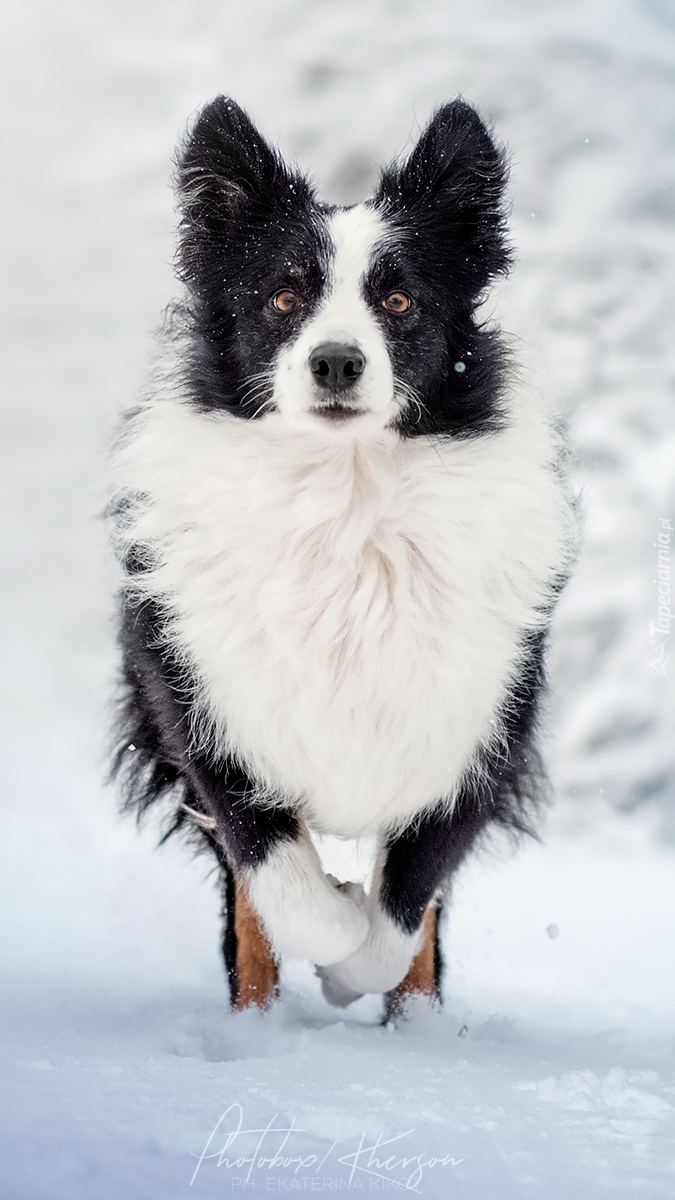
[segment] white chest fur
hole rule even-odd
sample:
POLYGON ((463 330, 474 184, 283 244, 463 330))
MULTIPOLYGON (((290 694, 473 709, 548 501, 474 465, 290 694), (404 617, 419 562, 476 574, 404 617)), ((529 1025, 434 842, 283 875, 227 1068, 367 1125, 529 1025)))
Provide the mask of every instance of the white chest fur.
POLYGON ((172 615, 170 637, 198 679, 202 733, 238 756, 261 782, 261 790, 301 805, 310 824, 324 832, 354 837, 403 820, 434 800, 452 795, 479 746, 498 736, 498 710, 517 668, 522 631, 539 627, 554 574, 565 564, 566 508, 551 463, 551 438, 545 425, 529 403, 502 433, 468 441, 401 440, 391 432, 368 442, 288 433, 275 424, 274 415, 254 424, 223 415, 200 415, 179 400, 163 399, 148 406, 133 422, 116 462, 120 490, 144 493, 123 536, 151 547, 158 566, 141 582, 144 591, 160 599, 172 615))

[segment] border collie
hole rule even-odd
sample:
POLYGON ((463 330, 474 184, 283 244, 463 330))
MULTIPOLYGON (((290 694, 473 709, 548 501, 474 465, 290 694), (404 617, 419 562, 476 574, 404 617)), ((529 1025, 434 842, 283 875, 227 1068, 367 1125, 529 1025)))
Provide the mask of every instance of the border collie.
POLYGON ((534 740, 546 630, 570 561, 570 515, 558 464, 558 446, 536 397, 515 378, 498 329, 479 320, 488 284, 510 267, 504 213, 505 158, 474 110, 460 99, 438 109, 407 159, 385 169, 372 199, 347 208, 319 203, 307 179, 285 164, 235 102, 221 96, 203 108, 178 154, 177 193, 182 215, 178 263, 185 296, 170 309, 148 393, 127 419, 115 455, 114 529, 125 576, 121 625, 125 686, 115 770, 123 776, 126 806, 141 815, 162 796, 173 800, 170 832, 183 827, 213 850, 222 871, 226 900, 225 954, 233 1004, 270 1001, 280 956, 315 963, 327 999, 343 1006, 364 993, 438 992, 437 915, 456 868, 487 825, 526 830, 542 784, 534 740), (379 847, 370 891, 324 874, 310 832, 350 839, 375 834, 379 847))

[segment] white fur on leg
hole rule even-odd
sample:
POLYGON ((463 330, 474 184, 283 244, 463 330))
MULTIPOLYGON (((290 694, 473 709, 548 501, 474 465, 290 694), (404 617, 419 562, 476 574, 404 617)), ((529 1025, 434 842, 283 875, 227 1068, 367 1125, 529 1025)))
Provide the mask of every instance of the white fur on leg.
POLYGON ((371 894, 369 905, 371 919, 368 936, 353 953, 341 961, 320 967, 317 972, 322 981, 323 994, 330 1003, 339 1007, 344 1007, 366 993, 382 993, 394 988, 405 976, 412 960, 419 948, 421 937, 421 929, 410 935, 401 930, 381 908, 371 894))
POLYGON ((304 834, 298 841, 282 841, 270 854, 263 864, 247 873, 247 884, 251 901, 261 918, 276 953, 282 957, 307 959, 320 965, 337 962, 353 953, 368 934, 368 918, 354 898, 334 886, 323 873, 318 855, 308 835, 304 834))

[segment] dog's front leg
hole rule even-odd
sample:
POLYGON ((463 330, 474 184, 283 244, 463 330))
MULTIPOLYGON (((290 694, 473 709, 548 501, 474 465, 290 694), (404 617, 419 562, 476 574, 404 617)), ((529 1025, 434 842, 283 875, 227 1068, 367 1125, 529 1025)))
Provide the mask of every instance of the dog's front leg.
POLYGON ((190 707, 182 699, 181 667, 161 644, 162 616, 151 604, 140 605, 129 604, 125 610, 123 631, 126 650, 126 670, 133 704, 134 728, 161 745, 161 761, 177 766, 186 786, 186 808, 208 832, 209 839, 220 848, 235 879, 244 885, 252 906, 259 915, 275 955, 323 963, 336 962, 352 953, 366 937, 369 922, 354 898, 335 888, 322 872, 319 858, 301 821, 287 805, 257 802, 257 785, 244 768, 227 755, 215 760, 193 744, 190 707))
POLYGON ((224 847, 230 867, 245 886, 250 901, 260 918, 275 954, 280 957, 305 959, 320 964, 338 962, 354 952, 368 934, 368 922, 358 892, 336 887, 322 871, 320 860, 303 823, 287 807, 256 804, 254 787, 240 769, 229 763, 220 770, 193 758, 188 768, 191 790, 199 796, 202 805, 215 821, 214 835, 224 847))
POLYGON ((323 872, 318 855, 306 830, 300 825, 296 837, 278 842, 262 862, 245 872, 251 902, 259 913, 275 950, 281 957, 306 959, 320 965, 340 961, 353 953, 368 935, 368 918, 362 907, 361 895, 358 891, 335 886, 323 872))
MULTIPOLYGON (((325 967, 318 965, 324 996, 334 1005, 344 1007, 365 993, 388 993, 404 980, 415 957, 423 948, 423 939, 436 937, 436 915, 432 908, 446 889, 452 874, 470 848, 487 818, 487 812, 471 797, 464 797, 450 815, 440 808, 423 817, 400 834, 383 838, 372 887, 366 903, 370 926, 367 938, 348 958, 325 967)), ((411 985, 411 989, 431 992, 438 989, 432 953, 431 958, 431 980, 411 985)))

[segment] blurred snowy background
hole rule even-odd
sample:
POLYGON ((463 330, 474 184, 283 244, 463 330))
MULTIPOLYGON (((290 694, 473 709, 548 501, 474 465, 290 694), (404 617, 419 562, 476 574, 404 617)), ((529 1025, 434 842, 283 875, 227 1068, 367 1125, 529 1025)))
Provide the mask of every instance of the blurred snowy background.
MULTIPOLYGON (((273 1091, 279 1070, 309 1088, 303 1104, 315 1114, 332 1096, 322 1132, 340 1128, 348 1107, 358 1125, 360 1088, 371 1070, 384 1087, 362 1109, 417 1120, 421 1095, 438 1120, 486 1141, 469 1145, 467 1162, 494 1162, 483 1181, 445 1183, 438 1196, 666 1196, 675 1150, 654 1137, 672 1117, 675 655, 662 675, 651 664, 650 621, 656 619, 656 542, 660 518, 675 519, 675 5, 672 0, 4 0, 2 28, 2 275, 4 280, 1 487, 6 514, 2 688, 3 867, 6 917, 2 919, 12 1081, 5 1197, 187 1196, 190 1152, 201 1146, 221 1103, 208 1099, 220 1060, 238 1098, 261 1090, 273 1106, 291 1102, 273 1091), (151 332, 172 292, 171 152, 189 113, 220 91, 230 92, 331 201, 350 202, 366 196, 378 164, 403 148, 435 106, 460 92, 492 119, 512 152, 513 231, 520 261, 503 299, 541 380, 571 430, 574 486, 582 492, 585 528, 583 554, 556 623, 547 755, 557 792, 543 845, 470 864, 458 893, 450 925, 448 1007, 436 1024, 422 1019, 395 1044, 373 1025, 375 1008, 350 1009, 345 1026, 318 999, 311 977, 296 973, 294 998, 265 1024, 222 1016, 223 987, 215 954, 217 899, 204 864, 191 864, 180 847, 153 851, 153 831, 137 836, 102 787, 110 684, 116 670, 112 628, 114 569, 105 550, 101 520, 106 447, 119 410, 134 400, 148 355, 151 332), (311 1066, 324 1072, 323 1092, 308 1083, 311 1066), (551 920, 562 929, 559 940, 541 933, 551 920), (458 1044, 455 1033, 467 1023, 472 1036, 458 1044)), ((195 1194, 220 1195, 230 1184, 213 1174, 195 1194)))

